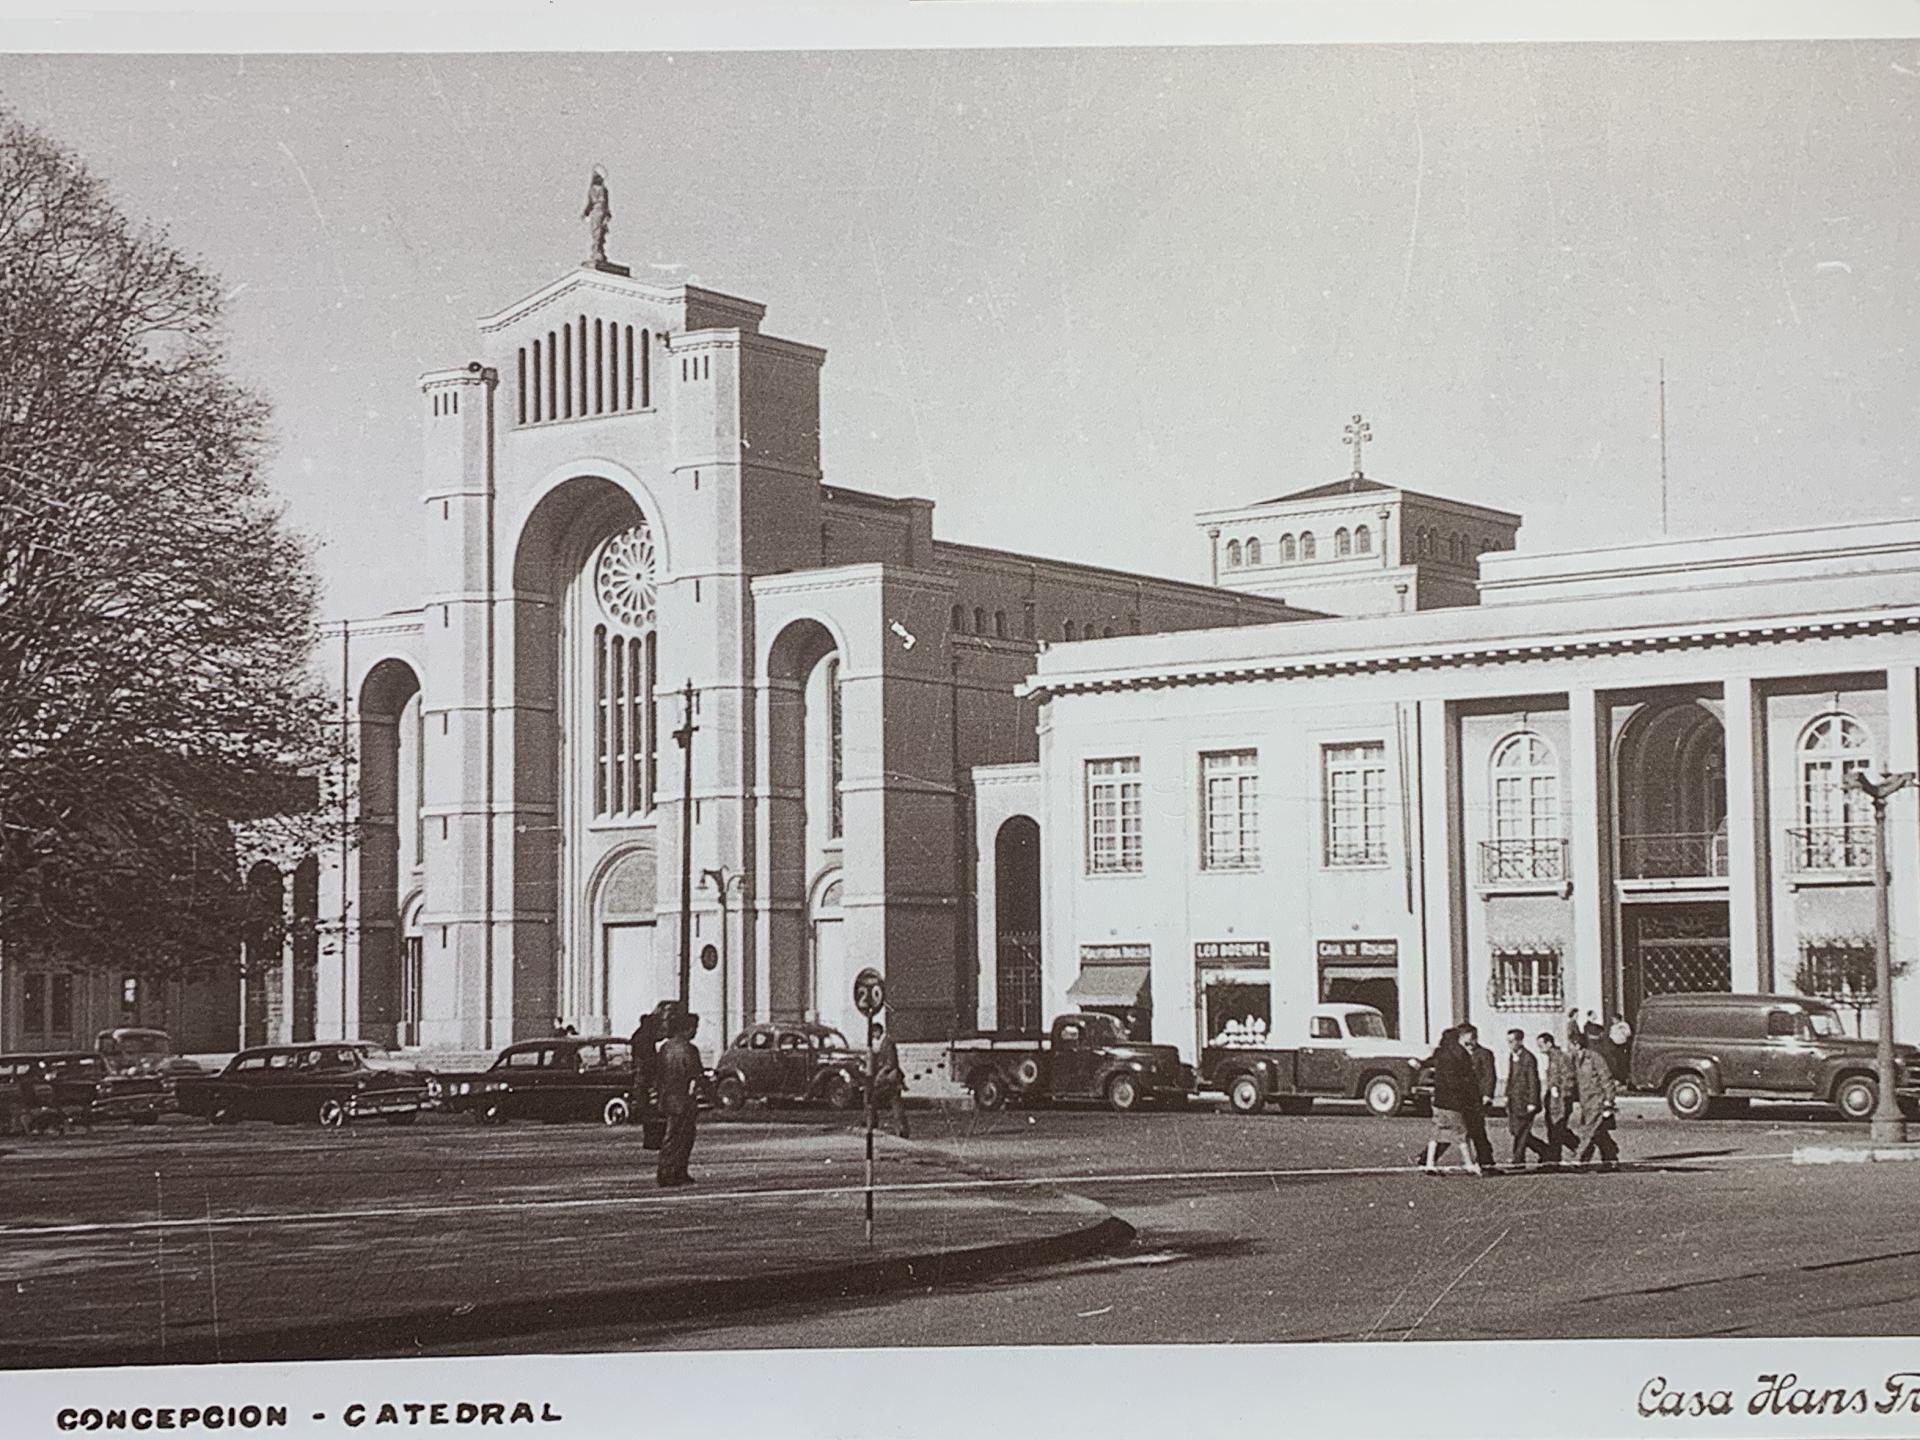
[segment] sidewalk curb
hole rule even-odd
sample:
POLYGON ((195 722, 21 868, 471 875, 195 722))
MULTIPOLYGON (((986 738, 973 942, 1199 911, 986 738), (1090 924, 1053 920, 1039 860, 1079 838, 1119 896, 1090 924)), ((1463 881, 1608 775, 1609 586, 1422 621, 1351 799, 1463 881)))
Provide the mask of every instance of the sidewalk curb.
POLYGON ((1865 1144, 1844 1146, 1801 1146, 1794 1149, 1791 1163, 1796 1166, 1859 1163, 1882 1163, 1920 1161, 1920 1144, 1878 1146, 1865 1144))
POLYGON ((175 1338, 167 1343, 93 1350, 63 1346, 57 1356, 9 1347, 0 1350, 0 1369, 17 1368, 279 1362, 310 1360, 405 1358, 428 1348, 509 1337, 526 1337, 632 1322, 674 1321, 823 1300, 842 1299, 981 1279, 1097 1255, 1121 1248, 1136 1238, 1133 1226, 1108 1214, 1094 1223, 1059 1234, 951 1251, 937 1251, 764 1275, 569 1292, 391 1316, 354 1317, 314 1324, 175 1338))

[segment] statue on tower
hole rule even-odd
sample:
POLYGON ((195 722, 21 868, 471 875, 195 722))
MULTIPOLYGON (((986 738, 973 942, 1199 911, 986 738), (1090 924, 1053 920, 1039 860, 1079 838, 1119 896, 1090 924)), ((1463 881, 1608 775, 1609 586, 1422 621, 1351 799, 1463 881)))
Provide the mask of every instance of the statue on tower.
POLYGON ((606 253, 606 238, 611 216, 610 197, 604 173, 597 165, 593 170, 582 216, 587 222, 591 240, 591 252, 587 264, 600 269, 609 265, 606 253))

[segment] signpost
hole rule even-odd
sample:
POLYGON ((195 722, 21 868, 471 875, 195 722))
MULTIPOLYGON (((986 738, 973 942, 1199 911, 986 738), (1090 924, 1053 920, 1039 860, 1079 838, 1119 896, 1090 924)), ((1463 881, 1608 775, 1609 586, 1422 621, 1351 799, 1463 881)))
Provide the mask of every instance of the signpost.
POLYGON ((875 1053, 873 1039, 873 1021, 885 1005, 885 981, 881 973, 867 966, 856 976, 853 987, 853 1002, 867 1020, 868 1061, 865 1079, 865 1236, 868 1243, 872 1243, 874 1226, 875 1053))
POLYGON ((1914 772, 1886 774, 1876 783, 1861 770, 1850 774, 1850 783, 1870 798, 1874 819, 1875 844, 1873 853, 1876 908, 1876 974, 1878 1022, 1877 1064, 1878 1100, 1870 1124, 1871 1139, 1878 1144, 1903 1142, 1907 1138, 1905 1122, 1895 1095, 1898 1076, 1895 1067, 1888 863, 1886 849, 1886 812, 1888 798, 1917 781, 1914 772))

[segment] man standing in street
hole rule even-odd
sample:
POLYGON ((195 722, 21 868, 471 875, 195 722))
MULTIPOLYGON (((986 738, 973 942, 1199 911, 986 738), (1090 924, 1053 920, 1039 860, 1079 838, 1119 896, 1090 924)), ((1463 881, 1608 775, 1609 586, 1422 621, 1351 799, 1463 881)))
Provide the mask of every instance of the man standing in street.
POLYGON ((1580 1149, 1576 1158, 1582 1163, 1597 1151, 1602 1171, 1618 1170, 1619 1154, 1612 1133, 1615 1124, 1617 1085, 1603 1056, 1595 1045, 1583 1043, 1576 1060, 1577 1087, 1581 1110, 1580 1149))
POLYGON ((698 1098, 708 1088, 700 1056, 692 1041, 697 1032, 698 1016, 675 1012, 669 1023, 669 1039, 660 1047, 656 1077, 659 1105, 666 1118, 666 1129, 658 1159, 657 1182, 662 1188, 694 1183, 687 1169, 695 1138, 698 1098))
POLYGON ((1477 1103, 1463 1113, 1463 1120, 1476 1163, 1484 1174, 1498 1174, 1493 1151, 1485 1123, 1486 1108, 1491 1103, 1497 1083, 1497 1077, 1494 1058, 1490 1051, 1478 1045, 1477 1029, 1469 1023, 1459 1027, 1458 1036, 1460 1046, 1467 1054, 1475 1081, 1477 1103))
POLYGON ((630 1102, 632 1115, 637 1122, 649 1112, 658 1060, 657 1050, 662 1038, 658 1010, 653 1010, 642 1016, 630 1038, 632 1077, 630 1102))
POLYGON ((1577 1077, 1575 1063, 1568 1051, 1560 1047, 1551 1034, 1543 1032, 1537 1039, 1546 1059, 1544 1100, 1546 1132, 1543 1165, 1558 1169, 1563 1151, 1571 1152, 1577 1148, 1576 1138, 1570 1127, 1571 1115, 1577 1092, 1577 1077))
POLYGON ((876 1110, 883 1105, 888 1107, 892 1124, 896 1134, 903 1139, 910 1138, 904 1102, 906 1078, 899 1059, 897 1044, 880 1021, 870 1022, 877 1045, 874 1062, 873 1103, 876 1110))
POLYGON ((1517 1028, 1507 1031, 1510 1051, 1506 1093, 1506 1113, 1511 1142, 1510 1165, 1517 1170, 1524 1167, 1529 1150, 1545 1157, 1547 1148, 1533 1135, 1533 1121, 1540 1108, 1541 1082, 1538 1063, 1524 1044, 1524 1032, 1517 1028))

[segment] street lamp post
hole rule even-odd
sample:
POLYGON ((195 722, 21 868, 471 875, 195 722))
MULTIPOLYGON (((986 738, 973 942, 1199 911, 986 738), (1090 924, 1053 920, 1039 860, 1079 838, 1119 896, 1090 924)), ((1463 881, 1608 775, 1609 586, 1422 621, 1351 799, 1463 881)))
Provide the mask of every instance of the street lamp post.
POLYGON ((704 882, 712 886, 718 896, 721 930, 720 956, 721 1004, 718 1045, 724 1048, 730 1034, 728 1015, 729 1010, 730 930, 728 904, 730 888, 737 891, 744 886, 746 875, 730 873, 725 867, 703 869, 702 876, 704 882))
POLYGON ((693 739, 699 728, 694 722, 695 690, 690 678, 686 681, 683 697, 683 723, 672 734, 682 752, 683 783, 680 822, 681 874, 679 955, 678 959, 679 1001, 683 1013, 690 1011, 692 845, 693 841, 693 739))
POLYGON ((1889 881, 1886 850, 1886 808, 1889 797, 1917 781, 1914 772, 1889 773, 1876 783, 1860 770, 1849 776, 1851 783, 1870 798, 1874 816, 1874 860, 1878 1033, 1877 1062, 1878 1098, 1869 1130, 1874 1143, 1897 1143, 1907 1139, 1905 1122, 1896 1099, 1897 1074, 1895 1070, 1889 881))

